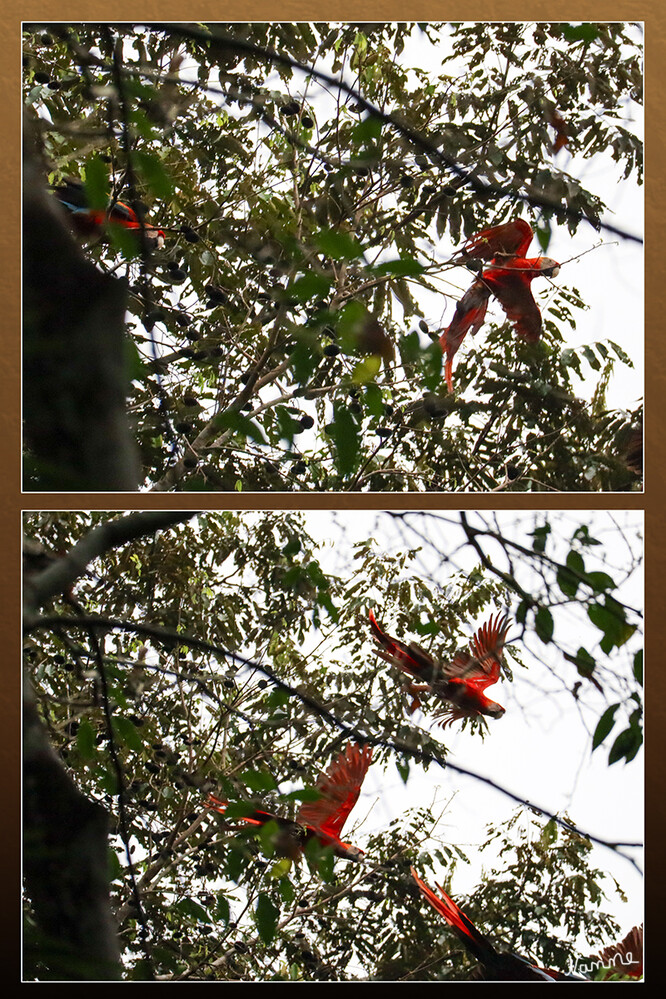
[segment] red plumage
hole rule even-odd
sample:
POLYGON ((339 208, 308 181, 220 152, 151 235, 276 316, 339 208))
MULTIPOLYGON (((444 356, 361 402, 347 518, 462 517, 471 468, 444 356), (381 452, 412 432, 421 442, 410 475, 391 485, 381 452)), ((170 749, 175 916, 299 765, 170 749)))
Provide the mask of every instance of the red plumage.
POLYGON ((142 221, 135 210, 124 202, 116 201, 105 210, 90 209, 85 189, 82 182, 76 179, 69 179, 61 185, 54 187, 54 193, 67 212, 73 228, 81 235, 87 237, 101 234, 107 222, 121 226, 126 229, 138 233, 142 230, 149 247, 153 249, 161 249, 165 241, 164 231, 142 221))
POLYGON ((485 319, 488 301, 491 294, 498 300, 518 336, 532 342, 539 340, 542 328, 542 318, 531 291, 531 281, 538 276, 556 276, 560 265, 550 257, 525 258, 525 254, 533 237, 533 231, 527 222, 519 218, 510 222, 483 230, 470 239, 461 252, 459 261, 464 263, 471 259, 485 260, 490 262, 457 304, 452 321, 440 338, 440 344, 445 357, 445 376, 447 387, 452 392, 452 361, 467 332, 476 333, 485 319))
MULTIPOLYGON (((339 839, 342 829, 359 796, 361 787, 372 758, 372 747, 348 743, 344 751, 329 766, 327 771, 319 776, 315 785, 321 796, 318 800, 301 804, 295 821, 260 810, 254 810, 239 820, 259 827, 274 820, 279 826, 276 849, 279 854, 296 859, 301 855, 308 841, 314 837, 322 846, 331 846, 336 856, 351 860, 360 861, 363 854, 362 850, 339 839)), ((206 806, 223 814, 226 809, 226 803, 209 794, 206 806)))
POLYGON ((410 683, 407 688, 414 697, 412 709, 420 705, 419 696, 421 692, 431 693, 445 705, 435 712, 435 717, 442 718, 441 725, 446 726, 459 719, 483 715, 498 718, 504 714, 504 707, 486 697, 484 689, 499 680, 504 644, 509 625, 509 616, 497 614, 479 628, 470 643, 469 649, 460 649, 448 664, 437 661, 415 642, 407 644, 386 634, 379 626, 371 610, 369 616, 372 631, 381 648, 376 651, 379 657, 422 682, 418 684, 410 683))

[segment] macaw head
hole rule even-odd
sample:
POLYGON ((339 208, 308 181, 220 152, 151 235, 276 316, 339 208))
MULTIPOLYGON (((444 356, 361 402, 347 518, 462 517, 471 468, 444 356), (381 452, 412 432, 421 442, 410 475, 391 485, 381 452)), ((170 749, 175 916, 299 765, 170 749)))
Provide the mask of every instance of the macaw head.
POLYGON ((548 277, 555 277, 559 274, 560 268, 560 264, 552 258, 546 257, 538 257, 539 265, 539 269, 542 275, 548 277))

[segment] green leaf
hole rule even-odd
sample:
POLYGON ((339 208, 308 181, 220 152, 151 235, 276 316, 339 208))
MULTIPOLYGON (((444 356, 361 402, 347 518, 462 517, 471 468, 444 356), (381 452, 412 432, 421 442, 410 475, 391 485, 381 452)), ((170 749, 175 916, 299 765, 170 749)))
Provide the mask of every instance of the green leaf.
POLYGON ((602 650, 607 654, 615 647, 620 647, 627 642, 636 630, 636 626, 629 624, 626 620, 623 608, 613 598, 606 596, 604 605, 597 603, 591 604, 588 608, 588 617, 597 628, 603 632, 603 637, 599 643, 602 650))
POLYGON ((156 197, 168 201, 173 195, 173 184, 171 178, 165 169, 161 159, 157 155, 141 150, 134 150, 132 154, 135 163, 147 186, 156 197))
POLYGON ((215 910, 215 916, 216 920, 221 921, 228 925, 230 918, 230 907, 228 899, 224 895, 218 894, 217 896, 215 910))
POLYGON ((265 792, 275 790, 278 785, 274 778, 268 771, 252 770, 248 770, 240 773, 240 778, 251 791, 258 792, 265 792))
POLYGON ((211 421, 211 425, 220 429, 228 429, 246 436, 252 439, 259 444, 266 445, 267 441, 260 427, 255 422, 236 410, 232 409, 219 414, 211 421))
POLYGON ((89 721, 82 719, 79 724, 76 735, 76 740, 78 752, 84 760, 93 758, 95 754, 96 748, 94 738, 94 731, 89 721))
POLYGON ((119 737, 128 747, 136 752, 141 752, 143 748, 143 743, 138 730, 134 724, 127 718, 123 716, 114 716, 112 719, 112 726, 114 731, 119 737))
POLYGON ((584 647, 580 647, 576 655, 571 655, 564 652, 564 658, 573 663, 577 668, 579 675, 586 677, 591 676, 596 666, 596 661, 584 647))
POLYGON ((441 383, 443 362, 443 354, 440 346, 438 342, 433 342, 423 351, 420 359, 423 373, 422 378, 423 387, 431 391, 436 391, 439 387, 441 383))
POLYGON ((244 852, 232 846, 229 845, 226 856, 226 863, 224 869, 225 874, 232 880, 238 883, 240 880, 247 862, 244 852))
POLYGON ((108 875, 110 881, 122 881, 123 877, 123 869, 116 851, 109 847, 108 852, 108 875))
POLYGON ((328 882, 333 880, 335 856, 331 847, 322 845, 317 839, 313 837, 307 842, 304 852, 309 865, 315 870, 323 880, 328 882))
POLYGON ((613 350, 618 358, 625 364, 630 367, 635 367, 632 361, 622 348, 617 344, 611 340, 607 340, 607 342, 613 350))
POLYGON ((593 752, 603 742, 613 727, 615 722, 615 714, 620 704, 615 704, 607 708, 601 716, 593 734, 592 747, 593 752))
POLYGON ((533 537, 532 547, 535 552, 539 553, 543 553, 545 550, 547 538, 551 531, 551 527, 549 523, 546 524, 537 528, 527 536, 533 537))
POLYGON ((256 828, 255 832, 260 842, 263 853, 268 857, 274 857, 276 846, 276 842, 280 833, 280 829, 279 824, 276 819, 270 819, 260 826, 256 828))
POLYGON ((96 780, 101 789, 110 795, 115 796, 118 792, 118 776, 111 762, 107 765, 94 765, 93 772, 96 780))
POLYGON ((595 40, 599 35, 599 30, 593 23, 585 23, 576 25, 568 24, 562 25, 562 35, 567 41, 574 42, 580 41, 588 44, 595 40))
POLYGON ((301 424, 294 417, 285 406, 276 406, 274 412, 278 425, 280 438, 292 442, 294 437, 301 429, 301 424))
POLYGON ((266 702, 267 706, 271 709, 282 707, 289 701, 290 696, 289 692, 280 688, 274 688, 267 697, 266 702))
POLYGON ((273 941, 277 927, 280 911, 267 894, 260 892, 257 898, 257 902, 254 915, 259 935, 264 943, 268 945, 273 941))
POLYGON ((300 538, 295 536, 286 543, 281 550, 282 554, 288 557, 296 554, 301 551, 302 545, 300 538))
POLYGON ((402 276, 416 276, 422 274, 425 269, 418 261, 410 257, 406 257, 383 263, 372 269, 372 272, 379 276, 389 275, 402 276))
POLYGON ((355 126, 352 131, 352 142, 357 145, 361 145, 378 140, 381 134, 383 122, 376 115, 368 115, 355 126))
POLYGON ((109 240, 113 248, 125 258, 130 260, 141 255, 141 243, 135 230, 129 230, 125 227, 116 223, 112 220, 108 220, 107 225, 109 240))
POLYGON ((576 551, 570 550, 566 559, 566 565, 559 565, 556 576, 558 585, 564 595, 571 598, 575 597, 577 591, 580 584, 580 576, 584 574, 585 570, 584 561, 581 555, 576 551))
POLYGON ((406 759, 395 759, 396 767, 404 784, 407 784, 408 779, 410 771, 410 767, 409 760, 405 758, 406 759))
POLYGON ((596 594, 608 589, 615 589, 616 585, 613 579, 607 573, 600 571, 596 571, 585 574, 585 581, 592 589, 596 594))
POLYGON ((537 240, 542 251, 543 255, 547 255, 547 251, 552 237, 552 232, 550 222, 542 217, 536 231, 537 240))
POLYGON ((630 762, 637 754, 642 744, 642 732, 639 725, 630 725, 627 729, 623 730, 617 737, 610 750, 608 760, 610 766, 621 759, 625 759, 626 763, 630 762))
MULTIPOLYGON (((403 362, 407 364, 417 362, 420 358, 422 351, 420 338, 417 331, 413 331, 399 338, 398 345, 400 356, 403 362)), ((440 359, 442 354, 441 349, 439 349, 440 359)))
POLYGON ((517 624, 524 624, 526 620, 527 611, 529 610, 530 605, 527 601, 523 599, 518 606, 515 613, 515 620, 517 624))
POLYGON ((589 546, 599 545, 602 543, 591 536, 588 528, 586 525, 582 525, 576 529, 573 535, 573 539, 584 545, 589 546))
POLYGON ((330 289, 331 283, 329 278, 323 275, 313 272, 309 272, 303 275, 290 284, 287 289, 288 296, 297 298, 301 302, 306 302, 313 298, 321 298, 327 295, 330 289))
POLYGON ((188 897, 182 899, 175 903, 174 908, 176 911, 192 917, 201 922, 207 922, 209 918, 207 911, 193 898, 188 897))
POLYGON ((228 819, 244 818, 252 815, 257 806, 255 802, 247 800, 240 800, 238 801, 231 801, 227 803, 224 815, 228 819))
POLYGON ((592 349, 588 346, 583 346, 582 352, 585 357, 590 365, 594 370, 601 370, 601 364, 592 349))
POLYGON ((140 355, 134 340, 126 336, 123 340, 123 350, 126 376, 128 381, 144 381, 148 375, 148 371, 140 355))
POLYGON ((335 230, 322 230, 314 236, 314 240, 319 250, 327 256, 337 260, 352 260, 362 256, 364 251, 357 239, 348 233, 335 230))
POLYGON ((108 166, 103 162, 99 156, 93 156, 85 165, 85 187, 87 200, 90 207, 99 210, 106 209, 109 203, 110 189, 108 166))
POLYGON ((304 787, 304 788, 284 793, 279 796, 280 800, 289 801, 294 801, 294 800, 310 802, 320 800, 322 797, 322 793, 313 787, 304 787))
POLYGON ((329 593, 325 591, 319 591, 317 595, 317 603, 325 608, 331 619, 336 623, 339 619, 339 613, 329 593))
POLYGON ((633 665, 633 673, 636 680, 642 687, 643 683, 643 650, 639 650, 634 656, 633 665))
POLYGON ((334 442, 336 451, 335 458, 336 465, 341 475, 347 474, 353 470, 359 453, 360 444, 358 427, 353 415, 347 407, 341 404, 336 404, 334 418, 330 426, 331 436, 334 442))
POLYGON ((548 644, 552 640, 554 629, 554 624, 552 615, 549 609, 545 607, 539 607, 535 616, 535 629, 538 636, 544 644, 548 644))
POLYGON ((369 383, 374 381, 381 367, 381 357, 378 355, 370 355, 357 363, 353 369, 351 379, 352 383, 357 385, 369 383))
MULTIPOLYGON (((268 876, 273 879, 284 879, 288 885, 290 884, 286 876, 291 869, 293 862, 288 857, 283 857, 275 862, 268 873, 268 876)), ((284 901, 290 901, 284 895, 281 884, 281 892, 284 901)))
POLYGON ((365 406, 368 412, 373 416, 381 417, 384 412, 384 403, 381 389, 373 380, 365 386, 364 400, 365 406))
POLYGON ((558 827, 555 819, 550 819, 545 825, 542 830, 540 839, 543 846, 549 847, 557 840, 558 832, 558 827))

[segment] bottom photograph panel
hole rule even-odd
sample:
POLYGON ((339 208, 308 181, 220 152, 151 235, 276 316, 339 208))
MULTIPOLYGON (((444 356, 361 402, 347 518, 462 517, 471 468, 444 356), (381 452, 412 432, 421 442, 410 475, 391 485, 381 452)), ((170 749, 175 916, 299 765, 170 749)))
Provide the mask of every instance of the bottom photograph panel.
POLYGON ((320 511, 24 512, 23 981, 500 981, 637 980, 643 977, 643 516, 641 511, 320 511))

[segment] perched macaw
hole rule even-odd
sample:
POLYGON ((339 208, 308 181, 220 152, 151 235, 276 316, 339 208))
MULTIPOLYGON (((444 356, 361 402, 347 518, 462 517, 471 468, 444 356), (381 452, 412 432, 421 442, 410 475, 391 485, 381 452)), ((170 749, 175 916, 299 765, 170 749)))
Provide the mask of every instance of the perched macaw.
MULTIPOLYGON (((372 748, 366 745, 362 747, 350 742, 343 753, 333 760, 326 773, 320 775, 315 785, 321 796, 318 800, 301 804, 295 821, 260 810, 256 810, 238 820, 261 827, 270 821, 276 822, 279 830, 275 846, 278 854, 295 860, 301 855, 308 842, 314 837, 322 846, 331 846, 336 856, 355 861, 362 861, 363 850, 341 840, 340 835, 345 822, 357 800, 372 757, 372 748)), ((205 806, 224 814, 228 805, 210 794, 205 806)))
POLYGON ((412 866, 411 873, 421 892, 435 910, 441 914, 465 947, 479 963, 479 971, 473 976, 488 981, 584 981, 589 980, 582 976, 560 972, 553 969, 542 969, 520 955, 498 951, 487 937, 479 931, 461 909, 447 894, 442 887, 438 885, 441 897, 437 895, 425 884, 412 866))
POLYGON ((111 205, 108 210, 93 210, 89 208, 84 186, 80 180, 68 179, 64 184, 54 187, 54 192, 61 203, 69 213, 73 226, 77 232, 84 236, 99 234, 107 220, 129 230, 139 232, 142 228, 149 249, 161 249, 166 241, 164 231, 144 222, 143 226, 135 210, 123 202, 118 201, 111 205))
POLYGON ((445 703, 445 707, 435 712, 435 717, 443 718, 442 726, 448 725, 459 719, 484 715, 499 719, 505 712, 505 708, 485 696, 484 689, 499 679, 504 644, 509 625, 508 615, 492 617, 478 629, 470 643, 470 650, 459 649, 450 663, 440 663, 414 642, 406 644, 384 633, 379 626, 371 610, 369 616, 373 634, 382 647, 376 651, 381 658, 422 682, 418 684, 409 683, 407 690, 414 695, 411 711, 420 705, 419 692, 429 692, 445 703))
POLYGON ((525 258, 526 253, 534 234, 528 223, 521 219, 483 230, 471 238, 462 250, 458 260, 463 263, 471 259, 490 261, 458 303, 452 321, 440 338, 440 344, 445 357, 445 376, 447 387, 452 392, 452 360, 467 332, 475 334, 484 322, 489 298, 492 293, 498 300, 518 336, 530 342, 536 342, 541 335, 542 318, 531 291, 531 281, 538 276, 554 277, 559 273, 560 263, 548 257, 525 258))

